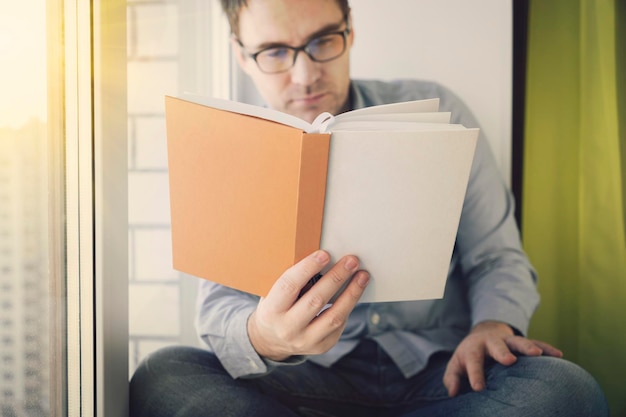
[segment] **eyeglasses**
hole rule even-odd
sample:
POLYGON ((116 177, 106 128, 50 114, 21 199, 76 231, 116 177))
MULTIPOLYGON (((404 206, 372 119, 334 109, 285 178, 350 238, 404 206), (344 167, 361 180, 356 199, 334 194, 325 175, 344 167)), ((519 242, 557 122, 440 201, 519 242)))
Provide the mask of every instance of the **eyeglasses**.
MULTIPOLYGON (((349 26, 342 31, 331 32, 322 34, 309 40, 306 44, 299 47, 292 47, 284 45, 276 46, 272 46, 251 54, 246 53, 254 60, 261 71, 270 74, 285 72, 292 68, 295 64, 299 52, 304 52, 313 62, 323 63, 333 60, 341 56, 346 51, 347 38, 351 30, 349 26)), ((236 40, 243 49, 244 47, 240 40, 236 40)))

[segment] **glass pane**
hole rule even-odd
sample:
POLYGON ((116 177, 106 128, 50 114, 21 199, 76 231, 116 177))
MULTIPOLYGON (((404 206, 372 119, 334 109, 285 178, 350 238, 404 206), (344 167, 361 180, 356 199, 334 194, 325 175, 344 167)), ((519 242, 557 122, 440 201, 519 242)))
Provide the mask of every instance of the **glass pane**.
POLYGON ((51 378, 50 365, 53 361, 50 340, 50 306, 51 276, 49 272, 50 253, 48 224, 49 206, 49 153, 52 145, 48 142, 46 60, 46 0, 23 0, 5 5, 0 16, 0 65, 2 69, 0 80, 0 193, 0 415, 4 417, 15 416, 48 416, 51 412, 51 378))
MULTIPOLYGON (((140 361, 148 354, 164 346, 174 344, 197 345, 193 324, 197 279, 177 272, 172 267, 164 103, 164 95, 177 95, 188 92, 210 95, 216 74, 214 56, 210 46, 214 28, 212 24, 215 8, 214 2, 185 2, 169 0, 157 2, 129 0, 127 4, 128 137, 129 239, 129 369, 131 376, 140 361)), ((222 22, 224 30, 220 42, 228 46, 228 33, 224 18, 222 22)))

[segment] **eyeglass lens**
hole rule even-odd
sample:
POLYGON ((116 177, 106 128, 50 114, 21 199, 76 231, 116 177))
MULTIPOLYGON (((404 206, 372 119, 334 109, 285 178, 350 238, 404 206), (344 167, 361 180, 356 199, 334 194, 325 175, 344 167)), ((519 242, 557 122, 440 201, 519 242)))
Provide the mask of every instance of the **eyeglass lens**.
POLYGON ((256 61, 262 71, 267 72, 277 72, 286 71, 294 65, 296 51, 303 49, 311 59, 317 62, 325 62, 337 58, 344 52, 345 46, 345 38, 343 33, 332 33, 315 38, 310 41, 302 48, 279 47, 269 48, 258 53, 256 57, 256 61))

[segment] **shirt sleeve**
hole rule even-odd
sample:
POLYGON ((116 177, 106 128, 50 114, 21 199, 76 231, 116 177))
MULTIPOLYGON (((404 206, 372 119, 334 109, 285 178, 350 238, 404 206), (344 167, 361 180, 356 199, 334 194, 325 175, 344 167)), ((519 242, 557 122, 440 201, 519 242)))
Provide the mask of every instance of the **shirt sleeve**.
POLYGON ((199 338, 218 358, 228 373, 234 378, 249 378, 265 375, 278 366, 292 365, 301 363, 306 359, 297 355, 282 362, 276 362, 260 357, 250 342, 247 331, 247 321, 259 302, 259 297, 242 292, 205 280, 201 280, 198 291, 196 327, 199 338))
MULTIPOLYGON (((460 221, 455 249, 468 284, 468 300, 470 305, 472 325, 485 321, 498 321, 508 323, 517 333, 526 334, 531 317, 539 302, 539 298, 536 287, 536 274, 521 246, 519 231, 514 215, 514 200, 497 165, 484 132, 480 132, 460 221)), ((477 122, 467 107, 449 91, 442 89, 442 105, 452 112, 454 118, 453 123, 460 123, 468 127, 479 127, 477 122)))

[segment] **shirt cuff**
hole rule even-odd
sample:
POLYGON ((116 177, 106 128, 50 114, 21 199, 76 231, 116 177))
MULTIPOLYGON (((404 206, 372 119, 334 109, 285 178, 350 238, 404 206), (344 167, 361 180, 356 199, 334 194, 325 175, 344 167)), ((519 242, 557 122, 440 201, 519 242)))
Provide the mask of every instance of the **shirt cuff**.
POLYGON ((229 321, 225 336, 207 335, 203 337, 220 361, 222 365, 232 378, 252 378, 262 376, 270 372, 278 366, 298 365, 306 361, 307 356, 292 356, 283 361, 278 362, 261 357, 256 351, 252 345, 247 332, 247 321, 254 310, 255 306, 251 307, 241 311, 229 321))
POLYGON ((530 318, 520 308, 512 307, 509 303, 503 302, 504 305, 501 308, 489 309, 489 311, 482 311, 473 313, 472 327, 482 322, 490 321, 495 322, 501 322, 510 326, 516 335, 523 336, 527 336, 530 318))
POLYGON ((261 359, 252 346, 247 333, 247 319, 254 310, 255 306, 249 306, 231 317, 228 323, 224 335, 207 334, 203 335, 205 341, 218 358, 225 369, 233 378, 258 374, 261 375, 267 373, 267 367, 263 360, 261 359))

